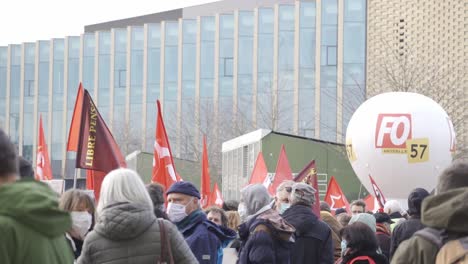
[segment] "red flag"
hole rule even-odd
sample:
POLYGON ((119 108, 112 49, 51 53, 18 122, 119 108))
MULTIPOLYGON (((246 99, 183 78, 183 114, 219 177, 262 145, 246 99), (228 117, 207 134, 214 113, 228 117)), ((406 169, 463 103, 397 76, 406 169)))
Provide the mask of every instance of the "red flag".
POLYGON ((313 210, 316 215, 316 216, 320 218, 320 198, 318 188, 318 182, 316 166, 315 160, 312 160, 311 162, 304 167, 294 179, 294 181, 299 182, 303 182, 312 186, 316 191, 315 196, 315 200, 316 202, 313 207, 313 210))
POLYGON ((207 149, 206 142, 206 136, 204 136, 203 139, 203 144, 202 163, 202 167, 201 188, 201 204, 202 208, 206 207, 208 204, 210 196, 210 177, 209 166, 207 149))
POLYGON ((277 165, 276 170, 276 172, 273 181, 269 184, 269 188, 268 189, 271 196, 275 195, 277 187, 284 181, 287 180, 292 180, 292 173, 286 153, 284 145, 282 145, 277 165))
POLYGON ((48 149, 45 138, 43 129, 42 114, 40 117, 39 133, 37 150, 36 167, 36 174, 35 176, 36 180, 52 180, 53 176, 48 153, 48 149))
POLYGON ((268 173, 267 169, 262 152, 259 152, 255 165, 250 178, 249 184, 262 184, 264 183, 268 173))
POLYGON ((374 193, 375 197, 376 198, 378 203, 380 207, 379 210, 379 212, 383 212, 384 206, 386 202, 386 200, 383 194, 380 189, 377 185, 373 178, 372 178, 370 174, 369 176, 374 193))
POLYGON ((335 178, 332 176, 329 182, 329 183, 325 197, 324 201, 328 203, 333 213, 339 208, 345 208, 349 213, 349 203, 345 195, 335 178))
POLYGON ((178 181, 172 154, 169 142, 165 128, 163 119, 159 100, 157 100, 157 106, 158 112, 156 128, 156 139, 154 145, 154 153, 153 164, 152 181, 162 184, 167 191, 174 182, 178 181))
POLYGON ((80 82, 75 103, 74 110, 71 122, 68 140, 67 147, 67 151, 75 151, 75 153, 78 149, 79 139, 80 132, 81 118, 83 103, 83 93, 84 95, 83 88, 81 82, 80 82))
POLYGON ((222 207, 224 202, 222 196, 222 195, 218 187, 218 185, 216 182, 210 195, 210 199, 209 204, 210 206, 215 205, 219 207, 222 207))
POLYGON ((370 211, 374 212, 375 208, 375 198, 370 194, 364 198, 364 202, 366 203, 366 211, 370 211))

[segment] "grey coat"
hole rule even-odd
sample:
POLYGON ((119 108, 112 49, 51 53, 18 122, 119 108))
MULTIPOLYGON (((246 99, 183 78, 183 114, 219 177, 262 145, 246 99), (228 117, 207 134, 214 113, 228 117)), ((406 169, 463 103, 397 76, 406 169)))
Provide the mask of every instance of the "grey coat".
POLYGON ((78 260, 78 264, 96 264, 100 263, 113 264, 124 264, 128 263, 137 264, 152 264, 156 263, 160 260, 161 248, 161 244, 160 229, 158 221, 163 221, 166 228, 166 232, 169 239, 174 259, 174 263, 198 263, 184 239, 175 226, 167 220, 158 219, 157 221, 152 210, 143 204, 117 203, 107 207, 103 210, 93 231, 86 236, 83 247, 81 256, 78 260))

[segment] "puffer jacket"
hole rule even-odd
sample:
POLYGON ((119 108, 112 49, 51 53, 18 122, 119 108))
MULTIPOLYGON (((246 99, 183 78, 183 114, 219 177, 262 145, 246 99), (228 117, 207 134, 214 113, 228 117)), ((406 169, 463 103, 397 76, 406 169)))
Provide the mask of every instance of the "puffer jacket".
POLYGON ((290 263, 291 251, 293 244, 292 236, 295 231, 294 227, 288 223, 273 209, 269 209, 253 217, 239 227, 239 235, 242 242, 242 246, 239 255, 239 264, 276 263, 286 264, 290 263))
POLYGON ((314 263, 329 264, 335 263, 333 254, 334 250, 333 245, 332 230, 327 224, 319 220, 317 216, 313 212, 310 206, 295 204, 285 211, 282 217, 289 223, 294 226, 296 230, 294 235, 295 241, 291 256, 291 263, 298 264, 314 263))
POLYGON ((134 203, 115 203, 105 208, 98 217, 97 223, 93 231, 86 236, 83 247, 81 256, 78 260, 78 264, 91 264, 95 263, 118 264, 134 263, 137 264, 153 264, 160 260, 161 254, 161 244, 165 242, 161 240, 159 221, 163 221, 170 244, 175 263, 198 263, 184 239, 173 224, 165 220, 157 220, 152 210, 146 205, 134 203))
MULTIPOLYGON (((445 230, 448 240, 456 239, 468 235, 468 208, 468 188, 458 188, 434 196, 430 196, 424 199, 422 206, 422 216, 421 221, 423 225, 439 230, 445 230)), ((413 237, 401 243, 392 258, 391 263, 400 264, 422 264, 435 263, 438 250, 436 245, 421 236, 415 235, 413 237)))

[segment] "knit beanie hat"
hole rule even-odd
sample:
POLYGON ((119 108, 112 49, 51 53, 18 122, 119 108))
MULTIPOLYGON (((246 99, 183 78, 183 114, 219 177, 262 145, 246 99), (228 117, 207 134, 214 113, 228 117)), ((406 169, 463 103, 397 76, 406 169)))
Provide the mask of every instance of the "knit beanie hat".
POLYGON ((177 182, 173 184, 172 185, 166 193, 166 195, 169 195, 171 193, 179 193, 187 195, 198 198, 199 199, 201 198, 200 194, 196 187, 191 183, 186 181, 180 181, 182 182, 177 182))
POLYGON ((359 213, 361 214, 354 215, 349 222, 349 226, 350 225, 355 222, 361 222, 369 226, 374 233, 376 232, 376 219, 373 215, 366 213, 359 213))

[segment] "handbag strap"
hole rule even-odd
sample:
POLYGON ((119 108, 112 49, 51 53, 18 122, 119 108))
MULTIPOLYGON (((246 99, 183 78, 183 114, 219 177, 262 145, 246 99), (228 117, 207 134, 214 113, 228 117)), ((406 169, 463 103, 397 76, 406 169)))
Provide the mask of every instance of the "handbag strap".
POLYGON ((174 263, 171 246, 169 237, 167 233, 166 227, 163 220, 158 219, 157 221, 158 221, 160 229, 161 239, 161 263, 165 263, 174 264, 174 263), (166 254, 167 252, 168 256, 166 258, 166 254))

